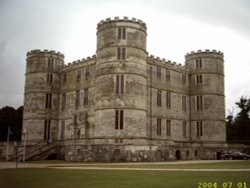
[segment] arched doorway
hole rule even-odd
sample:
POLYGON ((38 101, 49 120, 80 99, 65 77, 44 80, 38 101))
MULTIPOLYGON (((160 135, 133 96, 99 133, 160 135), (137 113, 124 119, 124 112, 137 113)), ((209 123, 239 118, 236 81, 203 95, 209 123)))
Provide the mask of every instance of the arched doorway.
POLYGON ((115 162, 117 162, 121 160, 121 155, 122 157, 120 149, 115 149, 113 152, 113 158, 115 162))
POLYGON ((176 160, 181 160, 181 154, 180 150, 178 150, 175 152, 175 156, 176 160))

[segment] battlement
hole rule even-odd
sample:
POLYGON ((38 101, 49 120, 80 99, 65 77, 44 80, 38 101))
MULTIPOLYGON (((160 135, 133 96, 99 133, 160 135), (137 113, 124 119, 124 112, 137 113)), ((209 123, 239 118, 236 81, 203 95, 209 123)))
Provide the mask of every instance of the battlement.
POLYGON ((149 57, 148 55, 148 58, 154 61, 156 61, 163 64, 167 64, 169 66, 174 69, 185 70, 187 69, 187 66, 185 65, 181 65, 183 64, 177 63, 176 62, 169 60, 164 59, 166 58, 155 57, 154 55, 150 55, 149 57))
POLYGON ((123 18, 117 17, 112 18, 114 19, 110 18, 106 18, 105 20, 101 20, 97 25, 98 28, 102 25, 106 23, 113 22, 121 21, 124 22, 132 22, 140 24, 145 27, 146 27, 146 23, 139 19, 131 17, 133 18, 129 19, 129 17, 124 16, 123 18))
POLYGON ((93 56, 88 56, 87 58, 83 58, 78 60, 72 61, 74 62, 69 62, 69 63, 64 65, 64 68, 72 67, 80 64, 85 63, 89 61, 94 60, 96 59, 96 55, 91 55, 93 56))
POLYGON ((45 49, 44 50, 34 49, 36 50, 32 50, 28 52, 27 51, 27 55, 26 53, 27 57, 30 56, 36 55, 34 56, 41 54, 56 55, 61 57, 63 59, 64 58, 64 54, 63 54, 59 52, 57 52, 53 50, 49 50, 45 49))
POLYGON ((224 54, 220 51, 214 50, 215 49, 211 50, 207 49, 203 51, 202 50, 192 51, 191 52, 186 54, 185 57, 186 58, 187 58, 199 55, 209 55, 207 56, 212 55, 214 56, 215 55, 221 57, 223 59, 224 54))

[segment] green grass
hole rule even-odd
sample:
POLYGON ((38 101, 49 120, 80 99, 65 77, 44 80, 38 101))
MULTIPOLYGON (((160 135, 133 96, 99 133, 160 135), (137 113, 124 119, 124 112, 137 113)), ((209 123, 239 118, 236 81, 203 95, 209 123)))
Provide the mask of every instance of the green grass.
MULTIPOLYGON (((62 166, 60 167, 66 166, 70 166, 89 167, 103 167, 110 168, 108 167, 117 168, 150 168, 169 169, 250 169, 250 160, 246 160, 248 161, 230 161, 222 162, 206 163, 200 163, 180 164, 158 164, 152 163, 144 164, 136 163, 132 164, 128 164, 124 163, 124 164, 109 163, 105 164, 106 163, 101 164, 95 163, 96 164, 90 163, 68 163, 70 164, 62 163, 53 163, 56 164, 55 166, 62 166)), ((48 164, 52 164, 49 166, 54 166, 52 162, 48 164)))
POLYGON ((50 169, 42 168, 44 169, 10 169, 0 170, 0 188, 58 188, 99 188, 136 188, 140 187, 145 188, 198 188, 198 182, 216 182, 218 188, 222 188, 222 182, 233 182, 233 188, 236 187, 237 182, 246 182, 249 188, 250 186, 250 172, 187 172, 165 171, 131 171, 97 170, 72 170, 50 169))

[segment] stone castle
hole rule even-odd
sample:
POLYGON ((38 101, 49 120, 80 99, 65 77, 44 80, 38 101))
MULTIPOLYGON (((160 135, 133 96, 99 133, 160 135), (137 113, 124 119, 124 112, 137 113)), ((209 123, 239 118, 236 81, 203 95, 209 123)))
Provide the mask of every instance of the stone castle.
MULTIPOLYGON (((97 46, 96 55, 64 65, 64 55, 58 52, 45 50, 33 50, 27 53, 27 62, 24 101, 24 110, 23 125, 26 132, 25 140, 27 147, 27 151, 37 148, 36 157, 41 156, 46 157, 55 154, 66 160, 85 161, 162 161, 180 159, 184 160, 199 159, 212 159, 219 158, 221 152, 226 146, 225 137, 224 67, 223 52, 211 50, 192 52, 185 55, 185 65, 177 64, 158 57, 149 56, 146 47, 147 32, 146 24, 139 19, 123 17, 123 18, 115 17, 113 20, 109 18, 97 24, 97 46)), ((35 155, 27 156, 27 160, 35 155)))

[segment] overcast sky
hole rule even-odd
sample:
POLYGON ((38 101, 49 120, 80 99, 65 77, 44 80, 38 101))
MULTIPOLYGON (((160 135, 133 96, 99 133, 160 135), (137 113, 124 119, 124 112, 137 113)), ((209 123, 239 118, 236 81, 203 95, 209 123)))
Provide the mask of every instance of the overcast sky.
POLYGON ((147 49, 148 53, 157 56, 184 64, 184 55, 191 51, 201 49, 215 49, 223 52, 225 59, 225 79, 226 113, 233 110, 234 104, 242 95, 250 97, 250 0, 152 0, 126 0, 122 1, 114 0, 15 0, 0 0, 0 108, 7 105, 17 107, 23 105, 24 82, 26 52, 35 49, 46 49, 59 51, 65 55, 65 63, 71 62, 95 54, 96 48, 96 26, 99 21, 108 17, 125 16, 138 18, 144 21, 147 25, 148 30, 147 49))

